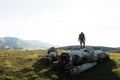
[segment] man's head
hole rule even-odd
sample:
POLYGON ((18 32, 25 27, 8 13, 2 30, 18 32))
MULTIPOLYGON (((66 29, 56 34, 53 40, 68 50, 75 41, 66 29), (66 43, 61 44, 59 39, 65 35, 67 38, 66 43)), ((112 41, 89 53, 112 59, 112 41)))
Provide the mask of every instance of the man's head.
POLYGON ((83 34, 83 32, 80 33, 83 34))

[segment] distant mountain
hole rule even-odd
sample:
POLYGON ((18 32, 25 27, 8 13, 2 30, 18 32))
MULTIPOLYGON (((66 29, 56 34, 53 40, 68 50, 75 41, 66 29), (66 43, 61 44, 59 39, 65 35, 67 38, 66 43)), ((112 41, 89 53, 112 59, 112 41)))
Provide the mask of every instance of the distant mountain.
MULTIPOLYGON (((36 40, 24 40, 14 37, 0 37, 0 50, 7 50, 11 49, 15 50, 13 49, 17 50, 30 49, 34 50, 32 49, 48 49, 48 48, 53 46, 56 47, 58 48, 56 49, 69 50, 80 50, 80 45, 74 45, 68 46, 58 47, 54 45, 44 42, 43 42, 36 40)), ((99 46, 86 46, 86 49, 89 50, 98 50, 102 49, 100 50, 111 51, 120 51, 120 47, 116 48, 109 47, 99 46)))
POLYGON ((43 42, 35 40, 24 40, 14 37, 0 37, 0 49, 6 50, 11 49, 20 49, 18 50, 25 49, 46 49, 52 46, 54 46, 48 43, 43 42))
MULTIPOLYGON (((102 46, 86 46, 86 49, 89 50, 98 50, 111 51, 120 50, 119 48, 106 47, 102 46)), ((74 46, 69 46, 59 47, 56 49, 69 50, 80 50, 80 45, 72 45, 74 46)))

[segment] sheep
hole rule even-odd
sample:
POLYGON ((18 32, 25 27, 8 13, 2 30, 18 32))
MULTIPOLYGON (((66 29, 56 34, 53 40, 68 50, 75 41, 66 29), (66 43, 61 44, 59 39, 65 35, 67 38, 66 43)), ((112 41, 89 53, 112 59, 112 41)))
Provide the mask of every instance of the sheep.
POLYGON ((95 55, 92 56, 94 56, 94 60, 100 62, 101 62, 105 59, 109 59, 109 53, 101 50, 94 50, 89 52, 95 55))
POLYGON ((45 59, 46 59, 47 64, 51 64, 52 62, 57 61, 58 55, 57 49, 53 47, 52 47, 50 48, 49 48, 45 59))
POLYGON ((90 62, 101 62, 105 59, 110 57, 109 56, 108 53, 105 52, 101 50, 97 50, 89 51, 85 52, 84 50, 79 50, 81 51, 74 51, 64 52, 60 55, 59 60, 58 62, 60 62, 58 63, 62 65, 59 65, 63 67, 61 68, 67 69, 71 68, 73 66, 79 65, 90 62))

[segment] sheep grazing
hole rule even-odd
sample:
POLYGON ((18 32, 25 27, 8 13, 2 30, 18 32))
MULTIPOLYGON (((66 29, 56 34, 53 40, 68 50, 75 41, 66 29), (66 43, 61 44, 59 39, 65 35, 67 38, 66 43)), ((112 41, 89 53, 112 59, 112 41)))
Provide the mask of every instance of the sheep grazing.
POLYGON ((93 54, 95 62, 96 61, 101 62, 105 59, 109 59, 109 53, 101 50, 94 50, 89 52, 92 54, 93 54))
POLYGON ((65 52, 61 53, 61 54, 58 58, 58 53, 56 49, 53 47, 52 47, 48 49, 48 53, 46 57, 47 64, 51 64, 51 66, 53 70, 60 69, 64 70, 66 74, 74 75, 82 72, 94 66, 99 62, 101 62, 105 59, 109 59, 109 54, 107 52, 100 50, 94 50, 88 51, 83 49, 76 51, 77 50, 65 52))
POLYGON ((46 62, 47 64, 51 64, 52 62, 57 61, 58 53, 56 48, 52 47, 50 49, 49 47, 46 57, 46 62))
MULTIPOLYGON (((89 63, 84 63, 82 65, 72 66, 73 67, 68 69, 67 74, 74 75, 78 74, 78 73, 84 72, 86 70, 90 69, 91 68, 94 67, 97 64, 97 62, 102 62, 104 59, 109 59, 109 53, 108 52, 105 52, 101 50, 94 50, 94 51, 91 51, 89 53, 90 54, 90 57, 92 55, 92 58, 91 59, 93 59, 93 60, 91 60, 92 62, 89 62, 89 63), (94 62, 93 62, 94 61, 94 62)), ((90 59, 89 57, 88 59, 90 59)), ((84 57, 83 57, 84 58, 84 57)), ((84 60, 83 60, 84 61, 84 60)))

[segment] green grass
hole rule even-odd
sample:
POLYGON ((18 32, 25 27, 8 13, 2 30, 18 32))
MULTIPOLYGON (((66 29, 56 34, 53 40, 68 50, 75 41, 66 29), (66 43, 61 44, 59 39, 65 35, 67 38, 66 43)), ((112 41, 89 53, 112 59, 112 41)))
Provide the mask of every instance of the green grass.
MULTIPOLYGON (((66 76, 62 70, 52 70, 51 67, 46 65, 45 62, 45 56, 47 52, 46 50, 36 50, 26 51, 8 50, 1 50, 0 53, 0 80, 120 80, 120 53, 110 53, 110 60, 106 60, 102 63, 99 63, 94 67, 84 72, 77 75, 71 76, 66 76)), ((58 50, 59 54, 64 51, 60 50, 59 51, 58 50)))

